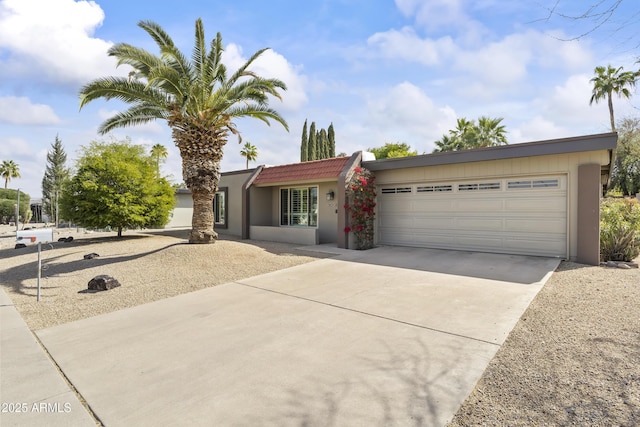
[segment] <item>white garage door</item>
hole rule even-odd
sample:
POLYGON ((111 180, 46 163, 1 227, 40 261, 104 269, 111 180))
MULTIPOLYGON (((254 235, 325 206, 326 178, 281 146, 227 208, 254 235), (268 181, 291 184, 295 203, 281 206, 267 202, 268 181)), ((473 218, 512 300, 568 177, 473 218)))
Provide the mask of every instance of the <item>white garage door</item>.
POLYGON ((516 254, 567 257, 567 189, 566 176, 524 177, 469 181, 441 182, 401 185, 383 185, 378 187, 378 243, 383 244, 516 254))

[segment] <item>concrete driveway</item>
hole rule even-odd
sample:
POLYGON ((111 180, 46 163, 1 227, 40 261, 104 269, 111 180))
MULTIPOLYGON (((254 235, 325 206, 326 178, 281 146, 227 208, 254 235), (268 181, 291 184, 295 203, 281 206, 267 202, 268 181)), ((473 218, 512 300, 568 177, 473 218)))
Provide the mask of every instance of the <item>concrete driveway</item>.
POLYGON ((532 299, 560 262, 556 259, 393 247, 382 247, 363 252, 349 251, 339 256, 40 331, 36 334, 74 386, 106 426, 210 425, 222 426, 442 426, 453 416, 532 299))

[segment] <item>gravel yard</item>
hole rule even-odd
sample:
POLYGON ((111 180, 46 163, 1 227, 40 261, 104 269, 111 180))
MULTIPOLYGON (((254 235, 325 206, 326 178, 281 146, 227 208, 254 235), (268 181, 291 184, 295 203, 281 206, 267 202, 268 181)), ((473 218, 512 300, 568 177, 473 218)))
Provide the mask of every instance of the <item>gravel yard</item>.
MULTIPOLYGON (((564 261, 531 304, 492 361, 472 393, 448 426, 640 426, 640 270, 585 266, 564 261)), ((43 245, 42 301, 36 302, 37 251, 35 246, 18 250, 12 249, 16 239, 0 229, 0 285, 12 300, 31 329, 36 330, 304 263, 329 256, 297 250, 295 245, 239 240, 222 236, 215 245, 186 245, 184 231, 138 233, 128 232, 119 240, 113 233, 74 234, 74 242, 43 245), (99 274, 108 274, 118 279, 123 285, 107 292, 86 293, 88 280, 99 274), (90 260, 83 259, 83 255, 94 252, 101 256, 90 260)))
POLYGON ((269 242, 243 241, 222 235, 217 243, 210 245, 186 245, 186 230, 144 233, 126 232, 120 240, 115 232, 84 234, 60 232, 59 237, 74 236, 71 243, 59 242, 42 245, 41 301, 37 303, 37 245, 14 250, 15 237, 0 237, 0 284, 11 299, 30 328, 36 330, 149 302, 309 262, 329 255, 297 250, 297 245, 269 242), (105 292, 87 293, 87 285, 92 278, 103 273, 118 279, 122 286, 105 292), (84 254, 97 253, 100 257, 84 260, 84 254))
POLYGON ((563 262, 534 300, 491 362, 472 393, 448 426, 640 426, 640 269, 628 270, 586 266, 573 263, 563 262))

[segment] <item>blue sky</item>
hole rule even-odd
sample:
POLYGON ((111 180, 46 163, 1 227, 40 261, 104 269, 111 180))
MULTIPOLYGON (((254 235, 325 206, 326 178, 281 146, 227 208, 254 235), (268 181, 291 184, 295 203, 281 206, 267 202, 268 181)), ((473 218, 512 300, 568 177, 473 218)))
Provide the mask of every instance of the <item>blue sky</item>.
MULTIPOLYGON (((306 118, 320 127, 335 126, 337 152, 351 153, 391 142, 405 142, 420 153, 431 153, 434 141, 455 126, 456 118, 476 119, 483 115, 504 118, 510 143, 516 143, 605 132, 609 131, 607 105, 588 106, 594 66, 609 64, 637 70, 638 38, 634 39, 640 8, 631 0, 624 0, 612 19, 596 31, 574 41, 565 41, 586 32, 594 25, 592 21, 576 21, 549 14, 548 9, 557 4, 557 12, 570 15, 584 12, 595 0, 548 0, 507 2, 495 0, 324 0, 220 1, 184 0, 176 4, 151 1, 0 0, 0 160, 14 160, 19 164, 22 176, 9 184, 39 198, 46 155, 57 134, 62 141, 72 167, 78 148, 95 140, 131 138, 135 143, 147 145, 164 144, 170 152, 162 171, 181 183, 181 162, 165 122, 159 122, 136 128, 119 129, 104 137, 95 131, 103 120, 124 107, 117 102, 97 101, 79 111, 78 90, 93 78, 128 73, 124 67, 117 68, 105 52, 115 42, 125 42, 157 52, 148 35, 136 25, 141 19, 158 22, 190 56, 196 18, 202 17, 209 41, 220 31, 226 47, 224 61, 233 69, 262 47, 272 48, 255 63, 255 71, 266 77, 278 77, 290 87, 282 100, 271 103, 289 123, 290 133, 276 123, 269 127, 256 120, 242 119, 237 122, 243 138, 258 147, 258 164, 273 165, 298 162, 302 126, 306 118)), ((246 167, 234 136, 225 147, 224 172, 246 167)), ((616 118, 638 115, 639 101, 615 100, 616 118)))

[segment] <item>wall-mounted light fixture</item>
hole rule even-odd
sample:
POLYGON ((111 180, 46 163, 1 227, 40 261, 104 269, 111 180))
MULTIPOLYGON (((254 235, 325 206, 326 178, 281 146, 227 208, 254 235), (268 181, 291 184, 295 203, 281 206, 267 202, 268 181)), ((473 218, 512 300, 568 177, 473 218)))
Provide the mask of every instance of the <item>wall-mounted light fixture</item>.
POLYGON ((334 199, 335 194, 333 190, 330 190, 330 191, 326 193, 326 198, 329 202, 330 201, 334 199))

